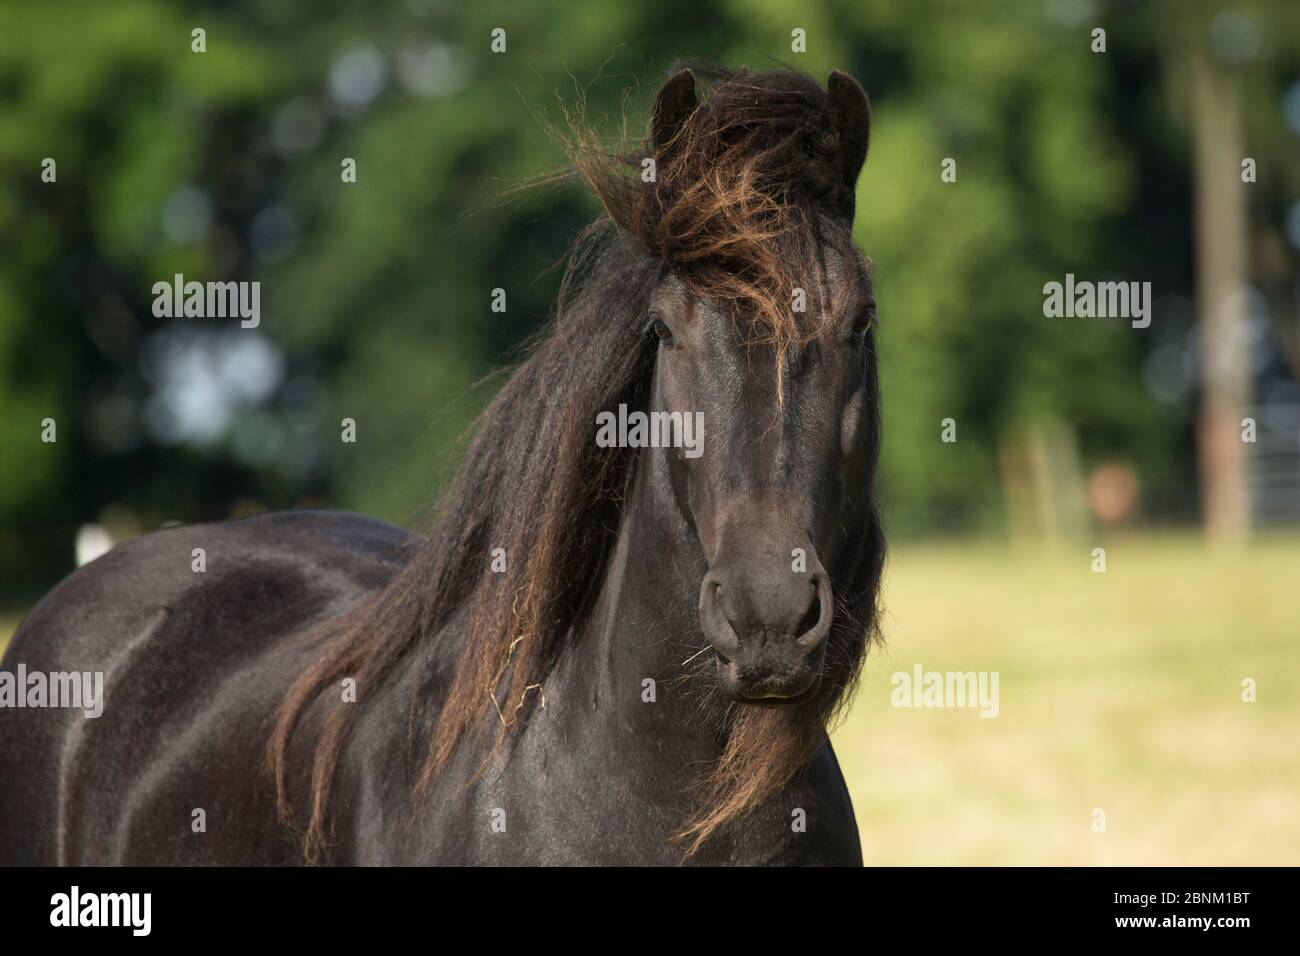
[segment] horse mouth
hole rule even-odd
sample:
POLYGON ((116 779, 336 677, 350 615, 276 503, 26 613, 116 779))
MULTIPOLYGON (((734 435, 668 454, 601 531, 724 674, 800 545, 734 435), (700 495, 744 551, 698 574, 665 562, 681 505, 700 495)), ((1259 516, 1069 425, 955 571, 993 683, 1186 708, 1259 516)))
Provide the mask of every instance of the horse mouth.
POLYGON ((814 682, 806 690, 794 696, 772 696, 750 697, 742 694, 737 702, 752 706, 772 708, 777 708, 798 705, 806 702, 815 696, 820 680, 814 682))
POLYGON ((820 668, 815 672, 784 676, 778 679, 767 676, 757 678, 744 674, 733 660, 715 649, 720 687, 724 694, 733 701, 747 705, 772 708, 796 705, 808 701, 816 694, 821 682, 820 668))

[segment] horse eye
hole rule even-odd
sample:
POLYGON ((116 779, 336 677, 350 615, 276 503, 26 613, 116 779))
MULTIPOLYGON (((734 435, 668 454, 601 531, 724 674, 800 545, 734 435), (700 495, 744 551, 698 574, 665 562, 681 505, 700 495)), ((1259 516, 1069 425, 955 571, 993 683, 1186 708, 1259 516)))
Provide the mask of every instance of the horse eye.
POLYGON ((670 329, 667 325, 661 318, 656 317, 652 320, 651 327, 655 335, 659 341, 669 341, 672 337, 672 333, 670 329))
POLYGON ((875 313, 874 309, 864 309, 855 320, 852 329, 853 335, 864 335, 872 327, 875 317, 875 313))

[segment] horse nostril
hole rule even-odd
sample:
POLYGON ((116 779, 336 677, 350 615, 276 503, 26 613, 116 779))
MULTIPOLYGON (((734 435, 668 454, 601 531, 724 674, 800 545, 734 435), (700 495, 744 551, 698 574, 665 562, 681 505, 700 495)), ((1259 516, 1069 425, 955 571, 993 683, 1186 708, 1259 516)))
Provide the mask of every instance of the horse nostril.
POLYGON ((728 659, 739 648, 739 637, 732 624, 721 597, 722 583, 715 577, 710 576, 706 578, 702 585, 699 609, 701 624, 706 637, 715 650, 728 659))
POLYGON ((801 619, 795 631, 796 638, 804 636, 819 625, 821 614, 821 601, 819 589, 814 581, 813 588, 813 600, 801 619))
POLYGON ((807 575, 739 573, 739 581, 712 570, 702 583, 699 606, 701 628, 714 647, 730 657, 748 647, 747 653, 758 655, 794 653, 793 644, 806 654, 820 645, 829 630, 832 606, 829 580, 819 568, 807 575))

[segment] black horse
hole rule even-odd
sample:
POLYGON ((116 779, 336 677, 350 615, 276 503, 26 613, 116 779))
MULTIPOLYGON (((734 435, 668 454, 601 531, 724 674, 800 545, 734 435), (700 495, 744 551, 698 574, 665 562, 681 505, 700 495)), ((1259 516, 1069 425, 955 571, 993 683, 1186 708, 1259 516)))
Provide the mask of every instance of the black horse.
POLYGON ((868 149, 869 103, 855 80, 835 71, 826 89, 795 71, 751 72, 696 64, 673 73, 657 97, 645 145, 608 151, 576 119, 564 142, 607 213, 576 241, 552 324, 486 410, 432 533, 418 536, 364 516, 319 512, 286 513, 164 530, 119 546, 63 581, 23 621, 4 658, 5 671, 104 673, 103 716, 56 708, 0 709, 0 864, 677 864, 860 864, 857 824, 825 727, 849 694, 875 629, 884 544, 873 497, 880 424, 870 272, 850 239, 856 180, 868 149), (622 412, 663 413, 615 442, 598 440, 598 421, 622 412), (703 423, 695 451, 681 439, 686 422, 703 423))

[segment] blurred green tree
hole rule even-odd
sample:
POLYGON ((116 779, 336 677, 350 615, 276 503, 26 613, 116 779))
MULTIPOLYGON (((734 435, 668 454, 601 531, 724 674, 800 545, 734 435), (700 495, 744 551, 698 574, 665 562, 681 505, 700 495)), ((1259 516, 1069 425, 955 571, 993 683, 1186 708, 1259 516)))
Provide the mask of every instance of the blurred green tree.
MULTIPOLYGON (((550 186, 502 196, 562 160, 540 117, 558 118, 557 99, 586 98, 590 116, 642 123, 654 88, 677 55, 759 67, 781 61, 823 78, 835 66, 851 70, 873 96, 873 147, 860 185, 857 236, 876 266, 887 436, 883 472, 891 529, 904 534, 1000 529, 1009 469, 1041 447, 1062 448, 1083 465, 1124 460, 1143 477, 1150 515, 1186 520, 1195 514, 1194 383, 1179 371, 1194 361, 1191 125, 1173 5, 1054 1, 1026 4, 863 1, 707 0, 685 4, 456 3, 420 0, 369 8, 337 1, 233 0, 225 4, 16 0, 0 11, 0 580, 39 591, 69 569, 77 526, 112 519, 147 530, 166 520, 211 520, 262 507, 330 504, 410 523, 430 497, 492 381, 475 388, 549 314, 565 246, 596 208, 576 186, 550 186), (174 276, 261 281, 263 324, 251 332, 151 315, 151 285, 174 276), (1118 322, 1044 319, 1041 286, 1065 276, 1152 281, 1157 297, 1155 323, 1141 334, 1118 322), (357 444, 339 441, 342 419, 357 421, 357 444), (58 443, 41 442, 42 419, 58 421, 58 443), (941 442, 941 421, 956 420, 957 443, 941 442), (1093 28, 1107 29, 1107 52, 1091 50, 1093 28), (41 181, 43 159, 57 160, 57 181, 41 181), (191 52, 194 28, 206 30, 206 53, 191 52), (492 290, 505 289, 507 311, 491 311, 492 290), (804 30, 808 52, 791 51, 792 30, 804 30), (493 29, 506 30, 506 52, 491 51, 493 29), (955 183, 941 179, 944 159, 954 159, 955 183)), ((1284 229, 1300 180, 1285 104, 1299 117, 1297 20, 1282 3, 1208 4, 1191 31, 1215 48, 1215 29, 1251 49, 1238 63, 1245 139, 1261 170, 1249 217, 1260 289, 1274 316, 1295 314, 1296 248, 1284 229)))

